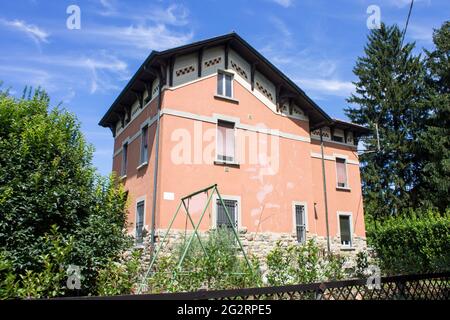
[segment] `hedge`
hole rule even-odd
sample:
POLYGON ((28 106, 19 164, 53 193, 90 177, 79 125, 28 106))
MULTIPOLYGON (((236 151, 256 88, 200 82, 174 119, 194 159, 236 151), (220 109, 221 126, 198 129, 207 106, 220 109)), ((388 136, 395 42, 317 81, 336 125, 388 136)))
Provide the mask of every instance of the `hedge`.
POLYGON ((432 211, 411 213, 396 217, 391 217, 382 221, 370 223, 367 227, 367 236, 369 244, 375 251, 381 268, 384 274, 390 274, 425 273, 434 272, 442 272, 450 270, 450 209, 446 213, 441 214, 432 211))

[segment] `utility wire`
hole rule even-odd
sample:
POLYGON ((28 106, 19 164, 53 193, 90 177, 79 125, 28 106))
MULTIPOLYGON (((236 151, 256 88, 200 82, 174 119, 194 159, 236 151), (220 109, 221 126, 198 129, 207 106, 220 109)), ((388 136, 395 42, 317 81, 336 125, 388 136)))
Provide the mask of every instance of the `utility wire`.
MULTIPOLYGON (((414 3, 414 0, 411 0, 411 1, 404 30, 403 29, 402 35, 400 49, 401 50, 403 46, 404 39, 406 34, 410 19, 414 3)), ((360 150, 364 153, 370 153, 380 151, 381 147, 380 146, 380 140, 379 136, 378 127, 379 118, 381 117, 381 112, 380 114, 376 122, 375 122, 377 138, 377 149, 375 150, 360 150)))
POLYGON ((411 2, 407 18, 404 30, 402 36, 401 44, 400 48, 402 48, 405 35, 406 34, 409 23, 410 17, 412 12, 414 1, 415 0, 411 0, 411 2))

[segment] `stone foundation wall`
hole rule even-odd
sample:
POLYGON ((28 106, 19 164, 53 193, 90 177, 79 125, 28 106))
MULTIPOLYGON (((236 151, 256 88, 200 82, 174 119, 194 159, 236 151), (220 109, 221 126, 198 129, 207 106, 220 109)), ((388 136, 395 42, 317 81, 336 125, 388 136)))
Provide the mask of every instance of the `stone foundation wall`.
MULTIPOLYGON (((263 266, 266 255, 275 247, 278 240, 282 246, 287 246, 291 244, 297 244, 297 239, 295 234, 291 233, 255 233, 244 230, 240 230, 239 237, 246 254, 256 256, 260 260, 263 266)), ((355 260, 357 253, 367 249, 366 238, 354 236, 352 244, 352 248, 345 248, 340 245, 340 237, 335 237, 331 238, 331 251, 336 254, 346 257, 347 261, 347 267, 352 268, 355 264, 355 260)), ((163 255, 170 255, 175 244, 183 241, 185 235, 184 231, 173 230, 169 233, 165 247, 159 253, 163 255)), ((143 253, 143 263, 147 265, 150 261, 150 237, 149 235, 144 238, 143 253)), ((326 237, 309 234, 307 232, 307 239, 314 239, 316 242, 325 252, 327 247, 327 242, 326 237)), ((167 231, 160 228, 157 232, 157 242, 162 240, 167 231)), ((186 234, 191 235, 193 231, 187 231, 186 234)))

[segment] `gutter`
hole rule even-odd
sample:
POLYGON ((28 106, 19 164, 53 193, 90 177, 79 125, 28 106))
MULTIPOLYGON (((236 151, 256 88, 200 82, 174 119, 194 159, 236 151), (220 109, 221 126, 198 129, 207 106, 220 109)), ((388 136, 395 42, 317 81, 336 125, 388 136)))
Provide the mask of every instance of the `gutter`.
POLYGON ((331 252, 330 239, 329 225, 328 212, 327 188, 326 183, 326 174, 325 165, 324 150, 324 146, 322 132, 322 128, 320 128, 320 136, 321 154, 322 170, 323 186, 324 200, 325 214, 326 226, 327 246, 327 252, 329 253, 331 252))
POLYGON ((152 255, 154 250, 155 244, 155 237, 156 239, 155 229, 156 209, 157 191, 158 183, 157 185, 158 180, 159 160, 159 153, 160 119, 160 113, 162 102, 162 88, 163 84, 162 80, 163 78, 161 72, 162 71, 158 71, 159 83, 158 94, 157 117, 156 124, 155 143, 155 151, 156 149, 155 158, 154 170, 153 183, 153 191, 151 219, 151 246, 150 251, 152 255))

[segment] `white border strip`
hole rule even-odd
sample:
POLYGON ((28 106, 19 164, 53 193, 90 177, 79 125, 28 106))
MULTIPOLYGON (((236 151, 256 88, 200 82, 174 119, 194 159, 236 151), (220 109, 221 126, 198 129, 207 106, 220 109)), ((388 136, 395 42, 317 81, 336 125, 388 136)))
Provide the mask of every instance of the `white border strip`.
MULTIPOLYGON (((325 139, 324 137, 323 141, 329 143, 337 144, 342 146, 353 147, 351 148, 355 149, 358 147, 352 143, 345 143, 334 141, 330 139, 325 139)), ((320 136, 318 137, 312 134, 311 135, 311 139, 313 140, 320 141, 320 136)))
POLYGON ((161 115, 167 114, 169 115, 181 117, 193 120, 196 120, 215 124, 219 120, 229 120, 234 122, 237 129, 246 130, 264 134, 273 135, 293 140, 305 142, 311 142, 310 138, 308 137, 297 135, 290 133, 284 132, 274 129, 259 127, 240 123, 240 118, 231 117, 226 115, 214 114, 212 117, 199 115, 191 113, 168 108, 164 108, 161 112, 161 115))
MULTIPOLYGON (((326 160, 335 161, 336 159, 336 157, 346 159, 346 163, 348 164, 357 165, 361 164, 357 161, 353 160, 349 160, 347 155, 342 155, 334 154, 332 155, 324 155, 324 159, 326 160)), ((321 153, 311 152, 311 157, 315 158, 322 159, 321 153)))

